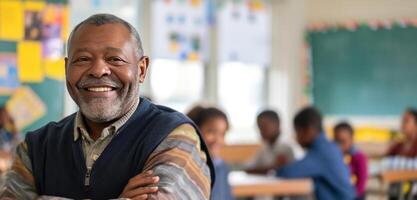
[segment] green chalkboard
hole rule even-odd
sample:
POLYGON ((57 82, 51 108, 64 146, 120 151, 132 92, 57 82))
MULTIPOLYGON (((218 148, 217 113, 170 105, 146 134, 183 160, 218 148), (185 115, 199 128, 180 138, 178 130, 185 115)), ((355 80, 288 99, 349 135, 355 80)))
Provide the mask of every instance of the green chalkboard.
POLYGON ((355 30, 331 30, 324 32, 310 32, 307 37, 311 48, 311 56, 313 85, 312 94, 314 103, 323 113, 333 115, 367 115, 371 116, 398 115, 407 107, 417 106, 417 28, 395 26, 389 29, 380 29, 374 30, 366 26, 362 26, 355 30))

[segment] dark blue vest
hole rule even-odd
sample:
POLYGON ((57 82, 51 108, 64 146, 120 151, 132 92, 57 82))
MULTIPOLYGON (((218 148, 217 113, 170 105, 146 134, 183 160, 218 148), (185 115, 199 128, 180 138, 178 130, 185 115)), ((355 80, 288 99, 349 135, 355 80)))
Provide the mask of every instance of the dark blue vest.
MULTIPOLYGON (((187 123, 192 125, 197 129, 193 122, 184 115, 169 108, 152 104, 148 100, 141 98, 140 104, 130 119, 120 128, 119 132, 113 139, 93 165, 90 177, 90 186, 85 186, 86 171, 85 159, 83 155, 81 138, 74 142, 73 136, 75 116, 74 114, 65 118, 59 122, 52 122, 41 128, 33 132, 27 133, 26 140, 33 169, 33 173, 38 194, 64 197, 76 199, 103 199, 118 198, 129 179, 142 172, 145 163, 149 156, 171 131, 180 125, 187 123)), ((201 142, 201 148, 205 151, 208 156, 207 163, 210 169, 212 184, 214 183, 214 169, 205 143, 201 142)), ((198 132, 201 141, 203 141, 199 132, 198 132)))

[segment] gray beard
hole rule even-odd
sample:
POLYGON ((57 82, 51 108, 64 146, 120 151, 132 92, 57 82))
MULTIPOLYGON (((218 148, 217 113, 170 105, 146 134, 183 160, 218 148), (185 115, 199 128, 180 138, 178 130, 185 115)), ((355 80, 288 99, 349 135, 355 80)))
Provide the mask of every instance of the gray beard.
POLYGON ((94 122, 101 123, 103 123, 111 121, 119 117, 119 116, 123 114, 121 113, 122 103, 120 99, 116 99, 115 101, 112 101, 108 99, 95 99, 89 102, 88 103, 84 101, 80 101, 80 110, 85 117, 94 122))
POLYGON ((79 108, 82 114, 88 119, 94 122, 99 123, 104 123, 109 122, 122 116, 128 111, 135 101, 135 98, 139 99, 139 83, 137 89, 128 94, 125 98, 120 98, 120 96, 114 99, 102 98, 97 98, 92 100, 88 102, 81 98, 79 101, 79 108), (121 109, 127 105, 125 104, 131 104, 130 107, 125 110, 121 109))

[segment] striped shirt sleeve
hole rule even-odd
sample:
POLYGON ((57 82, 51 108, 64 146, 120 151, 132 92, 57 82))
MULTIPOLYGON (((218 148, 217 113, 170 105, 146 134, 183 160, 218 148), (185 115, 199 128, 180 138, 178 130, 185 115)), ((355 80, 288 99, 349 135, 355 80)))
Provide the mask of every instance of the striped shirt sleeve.
POLYGON ((0 195, 0 199, 8 199, 6 198, 15 199, 23 199, 21 200, 30 199, 34 199, 38 197, 35 186, 30 159, 28 153, 27 144, 24 142, 17 147, 16 151, 16 155, 11 168, 6 174, 4 178, 4 183, 1 190, 0 195))
POLYGON ((173 130, 168 136, 156 149, 147 160, 144 171, 153 170, 154 174, 160 176, 159 188, 159 192, 151 196, 151 199, 170 199, 193 200, 206 200, 210 199, 210 181, 210 171, 206 162, 207 160, 207 155, 200 148, 200 144, 201 142, 194 128, 190 125, 184 124, 173 130))

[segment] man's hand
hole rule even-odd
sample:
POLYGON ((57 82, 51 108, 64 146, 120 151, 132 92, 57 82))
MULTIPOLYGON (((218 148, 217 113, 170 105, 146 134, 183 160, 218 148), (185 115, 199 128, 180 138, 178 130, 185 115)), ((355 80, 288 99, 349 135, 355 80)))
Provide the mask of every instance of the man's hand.
POLYGON ((148 199, 149 195, 157 192, 158 191, 158 187, 156 186, 159 181, 159 177, 158 176, 154 176, 152 171, 149 171, 142 173, 130 179, 128 183, 125 187, 121 195, 120 194, 120 198, 127 198, 137 200, 144 200, 148 199))

